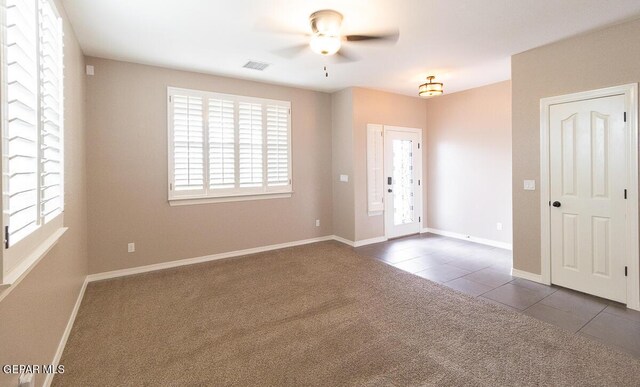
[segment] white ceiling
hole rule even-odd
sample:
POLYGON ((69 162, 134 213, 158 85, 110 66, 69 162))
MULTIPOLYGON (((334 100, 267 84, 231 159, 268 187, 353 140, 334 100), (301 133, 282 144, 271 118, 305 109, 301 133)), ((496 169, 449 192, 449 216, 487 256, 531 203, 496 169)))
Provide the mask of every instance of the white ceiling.
POLYGON ((333 91, 352 86, 360 86, 416 96, 418 85, 432 73, 443 82, 447 93, 510 79, 510 56, 572 35, 640 16, 640 0, 297 0, 62 0, 82 48, 87 55, 302 87, 324 91, 333 91), (344 15, 343 34, 366 34, 398 29, 401 35, 396 45, 346 43, 347 48, 361 59, 357 62, 336 64, 309 51, 293 59, 286 59, 274 53, 278 49, 306 42, 306 37, 269 32, 268 26, 286 30, 309 32, 308 17, 314 10, 336 9, 344 15), (272 65, 263 72, 241 68, 249 60, 268 62, 272 65), (330 77, 325 78, 323 67, 327 63, 330 77))

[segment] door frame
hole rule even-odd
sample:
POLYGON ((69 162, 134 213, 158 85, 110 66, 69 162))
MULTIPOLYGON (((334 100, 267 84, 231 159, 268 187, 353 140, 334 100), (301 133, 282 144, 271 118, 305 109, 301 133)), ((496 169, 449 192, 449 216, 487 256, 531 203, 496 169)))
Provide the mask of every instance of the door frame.
MULTIPOLYGON (((419 195, 420 199, 417 213, 419 214, 419 229, 418 233, 422 233, 424 222, 425 223, 423 209, 424 203, 423 190, 424 184, 423 169, 423 159, 422 157, 424 148, 423 144, 422 129, 418 128, 401 127, 397 126, 383 125, 383 143, 386 147, 387 131, 407 132, 417 134, 419 139, 419 151, 417 157, 417 163, 419 164, 420 168, 419 178, 420 182, 418 186, 419 195)), ((383 215, 384 231, 385 239, 395 238, 389 236, 389 230, 387 226, 388 221, 387 217, 392 216, 387 209, 387 204, 385 201, 383 215)), ((387 162, 389 162, 386 157, 383 157, 383 170, 386 173, 387 162)), ((383 192, 386 192, 386 184, 383 184, 383 192)), ((382 180, 386 183, 386 177, 382 180)), ((386 199, 386 194, 384 196, 386 199)))
POLYGON ((626 213, 627 217, 626 248, 626 264, 628 268, 627 285, 627 307, 631 309, 640 310, 640 257, 638 199, 638 83, 632 83, 623 85, 564 95, 545 98, 540 99, 540 199, 541 221, 541 278, 543 283, 550 285, 551 279, 550 206, 550 152, 549 148, 550 112, 551 106, 559 104, 619 95, 625 95, 625 110, 627 114, 627 123, 629 130, 627 134, 628 156, 628 184, 626 213))

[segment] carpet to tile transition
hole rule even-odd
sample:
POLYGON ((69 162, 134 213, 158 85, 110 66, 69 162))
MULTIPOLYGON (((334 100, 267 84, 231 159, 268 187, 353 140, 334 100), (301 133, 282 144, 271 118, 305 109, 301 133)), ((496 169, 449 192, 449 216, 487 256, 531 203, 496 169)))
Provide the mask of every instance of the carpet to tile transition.
POLYGON ((54 386, 115 386, 322 385, 457 385, 515 386, 520 385, 587 385, 600 386, 640 384, 640 360, 529 317, 456 292, 450 289, 355 253, 348 247, 332 241, 93 283, 89 284, 61 361, 66 373, 54 377, 54 386))

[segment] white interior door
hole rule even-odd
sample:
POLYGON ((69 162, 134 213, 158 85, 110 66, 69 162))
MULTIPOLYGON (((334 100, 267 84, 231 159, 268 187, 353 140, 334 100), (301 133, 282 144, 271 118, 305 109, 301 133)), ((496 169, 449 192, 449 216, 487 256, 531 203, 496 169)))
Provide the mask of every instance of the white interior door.
POLYGON ((421 232, 422 210, 422 185, 421 131, 416 129, 384 127, 384 170, 385 232, 387 239, 421 232))
POLYGON ((612 96, 552 105, 549 111, 550 201, 551 283, 625 303, 627 287, 625 274, 626 250, 626 206, 625 199, 628 182, 627 141, 624 118, 625 110, 625 95, 612 96))

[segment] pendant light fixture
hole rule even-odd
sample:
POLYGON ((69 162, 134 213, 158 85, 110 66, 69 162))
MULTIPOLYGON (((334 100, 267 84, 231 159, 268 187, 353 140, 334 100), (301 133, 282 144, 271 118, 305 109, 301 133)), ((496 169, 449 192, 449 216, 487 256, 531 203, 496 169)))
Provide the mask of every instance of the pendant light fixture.
POLYGON ((443 83, 433 82, 436 76, 427 76, 427 82, 419 86, 419 96, 424 98, 441 95, 443 94, 443 83))

